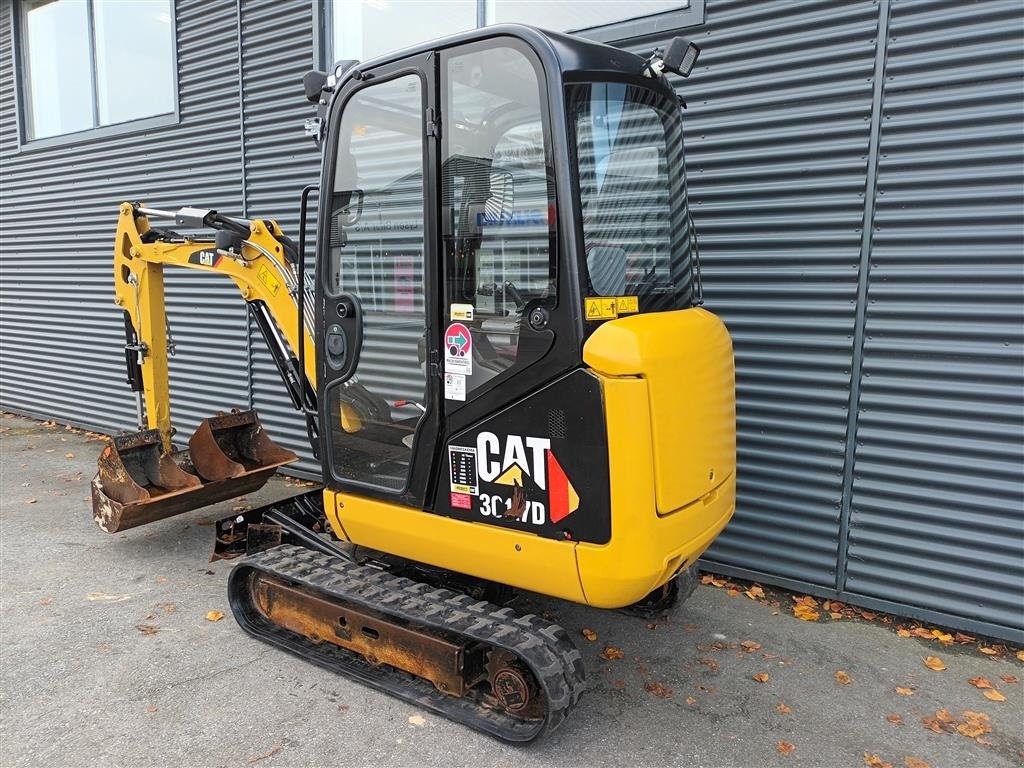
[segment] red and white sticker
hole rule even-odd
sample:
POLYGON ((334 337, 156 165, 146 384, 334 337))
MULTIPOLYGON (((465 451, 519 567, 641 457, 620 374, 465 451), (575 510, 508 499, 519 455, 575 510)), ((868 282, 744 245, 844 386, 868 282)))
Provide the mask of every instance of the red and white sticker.
POLYGON ((472 336, 468 327, 460 322, 453 322, 447 328, 442 341, 444 346, 445 372, 464 375, 472 375, 472 336))
POLYGON ((472 508, 472 497, 468 494, 458 493, 450 493, 450 504, 452 508, 455 508, 469 510, 472 508))

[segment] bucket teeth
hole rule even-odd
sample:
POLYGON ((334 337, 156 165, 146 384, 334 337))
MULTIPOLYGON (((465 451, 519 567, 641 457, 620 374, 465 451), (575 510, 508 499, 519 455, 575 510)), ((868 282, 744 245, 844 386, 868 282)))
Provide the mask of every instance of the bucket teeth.
POLYGON ((266 433, 255 411, 241 411, 205 419, 191 438, 188 452, 163 453, 160 431, 148 430, 115 437, 100 455, 92 489, 94 519, 104 531, 114 532, 168 517, 251 492, 263 486, 279 466, 296 460, 298 455, 276 445, 266 433))

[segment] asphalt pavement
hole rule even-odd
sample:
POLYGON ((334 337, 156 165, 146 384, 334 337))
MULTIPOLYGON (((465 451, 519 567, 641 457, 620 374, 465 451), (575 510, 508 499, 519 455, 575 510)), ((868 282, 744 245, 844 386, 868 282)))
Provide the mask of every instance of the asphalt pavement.
POLYGON ((588 666, 591 688, 570 718, 549 738, 524 748, 505 745, 263 645, 240 631, 231 618, 224 591, 229 562, 209 563, 214 521, 241 505, 257 505, 304 490, 279 477, 259 493, 115 535, 103 533, 91 521, 88 487, 102 442, 86 434, 4 414, 0 426, 0 766, 499 766, 503 768, 660 765, 696 767, 799 766, 995 767, 1024 765, 1023 665, 1012 648, 997 647, 995 657, 980 652, 997 644, 899 636, 893 624, 853 619, 804 621, 793 616, 792 594, 771 591, 762 601, 708 583, 669 616, 652 621, 531 596, 518 597, 516 609, 553 616, 575 638, 588 666), (926 658, 939 659, 944 671, 927 668, 926 658))

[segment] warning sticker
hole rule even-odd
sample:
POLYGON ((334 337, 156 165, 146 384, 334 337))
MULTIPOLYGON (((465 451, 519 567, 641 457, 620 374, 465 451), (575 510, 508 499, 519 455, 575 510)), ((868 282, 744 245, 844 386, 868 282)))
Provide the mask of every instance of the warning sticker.
POLYGON ((444 396, 446 400, 466 401, 466 376, 461 374, 453 373, 445 373, 444 380, 444 396))
POLYGON ((474 306, 471 304, 464 304, 454 303, 450 305, 450 319, 453 321, 457 321, 461 320, 470 321, 474 320, 474 306))
POLYGON ((478 495, 477 454, 475 447, 469 447, 450 445, 448 449, 449 453, 450 473, 450 489, 452 493, 478 495))
POLYGON ((450 493, 450 504, 453 508, 470 510, 472 507, 472 496, 461 493, 450 493))
POLYGON ((276 296, 280 288, 281 284, 279 280, 275 277, 265 265, 260 267, 257 273, 257 277, 264 286, 270 291, 271 295, 276 296))
POLYGON ((632 295, 634 296, 621 296, 616 298, 616 309, 618 314, 636 313, 639 311, 638 304, 638 296, 632 295))
POLYGON ((617 299, 614 297, 587 297, 585 300, 585 316, 588 321, 596 320, 615 319, 617 316, 617 299))
POLYGON ((459 322, 455 322, 450 324, 445 332, 444 340, 445 364, 444 368, 446 372, 467 375, 472 375, 472 336, 467 326, 459 322))

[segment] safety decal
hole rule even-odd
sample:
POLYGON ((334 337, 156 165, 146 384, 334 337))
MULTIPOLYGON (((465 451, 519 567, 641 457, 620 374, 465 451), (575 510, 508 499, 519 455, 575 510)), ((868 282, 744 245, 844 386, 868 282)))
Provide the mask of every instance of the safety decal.
POLYGON ((467 375, 472 375, 472 337, 468 327, 460 322, 453 322, 447 328, 443 339, 445 354, 445 364, 444 368, 446 372, 467 375))
POLYGON ((587 321, 613 319, 617 318, 617 301, 616 297, 587 297, 585 300, 585 316, 587 321))
POLYGON ((444 378, 444 396, 446 400, 461 401, 466 401, 466 376, 462 374, 452 373, 445 373, 444 378))
POLYGON ((458 493, 450 493, 450 503, 453 508, 469 510, 472 508, 472 496, 468 494, 458 493))
POLYGON ((453 321, 472 321, 474 318, 474 306, 471 304, 454 303, 450 305, 450 319, 453 321))
POLYGON ((257 277, 264 286, 270 291, 271 295, 276 296, 280 288, 281 284, 279 280, 273 275, 266 265, 262 265, 257 273, 257 277))
POLYGON ((556 524, 580 508, 580 497, 551 449, 550 439, 509 434, 502 440, 492 432, 480 432, 477 437, 475 456, 479 462, 480 494, 480 513, 486 517, 516 520, 534 525, 556 524))
POLYGON ((475 448, 469 447, 450 445, 448 449, 449 453, 450 475, 450 489, 453 494, 463 494, 473 496, 478 494, 478 484, 477 453, 475 448))
POLYGON ((623 314, 636 313, 639 311, 638 302, 638 296, 634 295, 630 296, 620 296, 616 298, 616 310, 619 315, 623 314))
POLYGON ((223 257, 213 249, 204 249, 191 253, 188 260, 188 263, 207 267, 216 268, 219 264, 223 257))

